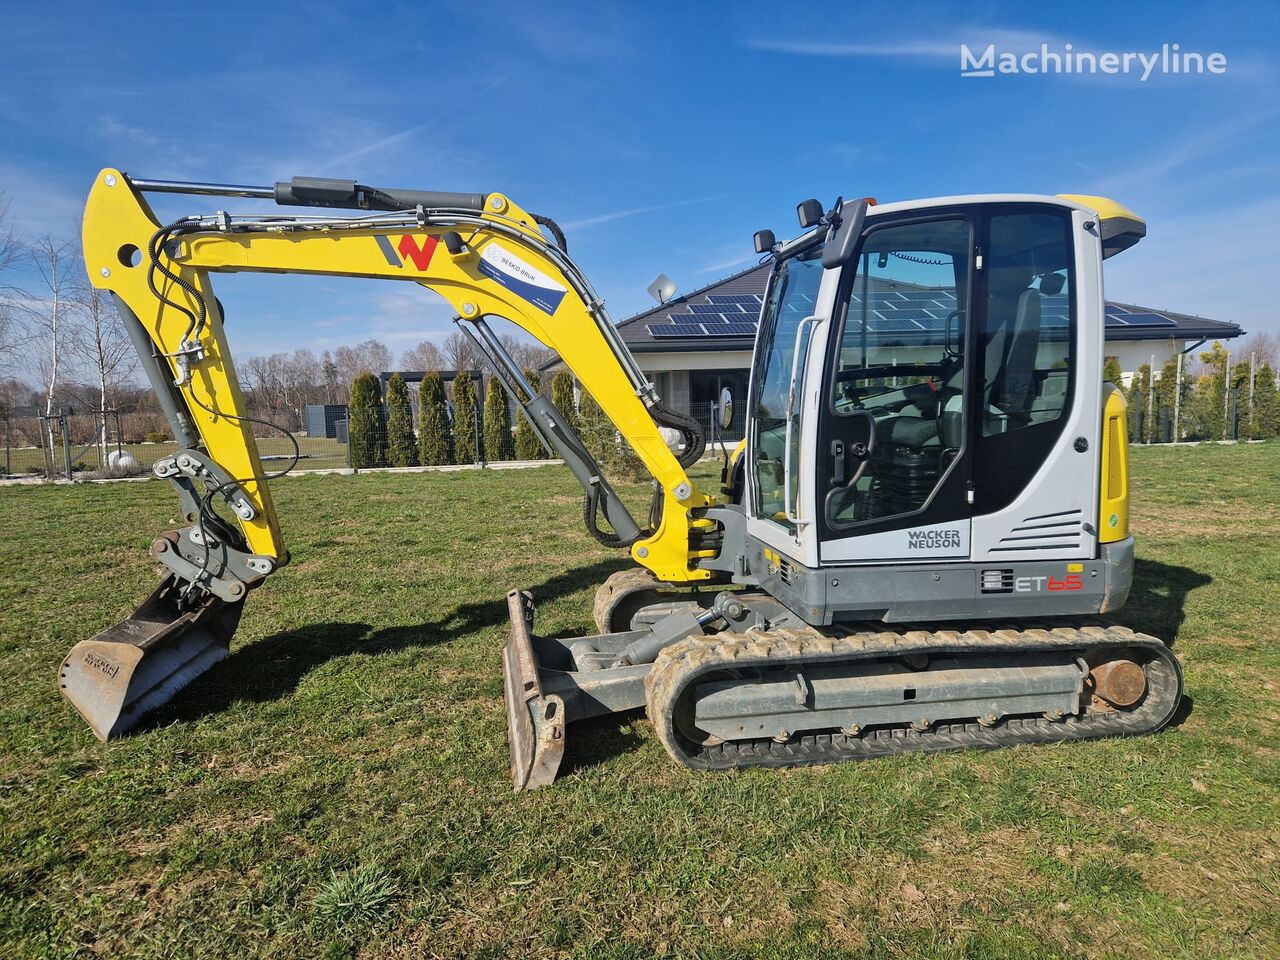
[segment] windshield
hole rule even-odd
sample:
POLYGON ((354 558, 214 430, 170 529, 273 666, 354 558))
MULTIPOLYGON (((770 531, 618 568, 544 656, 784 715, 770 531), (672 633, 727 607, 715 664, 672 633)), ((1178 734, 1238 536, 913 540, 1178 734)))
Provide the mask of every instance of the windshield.
POLYGON ((967 222, 959 218, 881 228, 871 233, 864 242, 853 285, 849 291, 836 366, 833 400, 838 410, 859 406, 872 398, 911 384, 958 375, 963 351, 965 285, 968 260, 969 231, 967 222))
POLYGON ((924 507, 963 447, 965 365, 965 312, 971 244, 969 221, 958 216, 934 220, 891 224, 871 230, 862 244, 855 274, 843 301, 843 322, 831 374, 828 441, 850 447, 862 444, 872 455, 854 469, 834 470, 831 490, 825 501, 829 526, 836 528, 913 513, 924 507))
MULTIPOLYGON (((757 439, 754 469, 758 494, 755 505, 756 516, 786 523, 784 487, 786 473, 784 465, 787 441, 786 418, 793 366, 802 321, 814 313, 823 270, 821 261, 822 247, 818 245, 777 264, 762 317, 760 349, 752 409, 757 439)), ((791 432, 792 463, 797 462, 801 432, 798 428, 799 407, 793 411, 793 428, 791 432)), ((798 471, 793 471, 791 478, 791 501, 794 505, 798 485, 798 471)))

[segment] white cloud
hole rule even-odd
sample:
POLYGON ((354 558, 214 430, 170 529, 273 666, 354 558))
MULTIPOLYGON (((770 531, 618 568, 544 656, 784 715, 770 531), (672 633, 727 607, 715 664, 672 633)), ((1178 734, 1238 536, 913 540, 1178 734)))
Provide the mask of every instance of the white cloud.
POLYGON ((679 201, 656 205, 632 208, 597 215, 566 222, 560 226, 565 230, 581 230, 602 224, 629 217, 681 207, 711 202, 722 199, 724 195, 717 195, 708 197, 679 201))
POLYGON ((698 275, 713 274, 727 275, 742 269, 759 261, 761 255, 755 252, 745 243, 738 241, 716 247, 708 251, 711 260, 697 270, 698 275))
POLYGON ((1053 34, 1021 30, 993 29, 976 26, 953 28, 944 35, 923 39, 849 43, 759 39, 749 41, 747 45, 755 49, 812 57, 869 58, 944 60, 951 66, 958 64, 960 43, 967 43, 971 45, 993 43, 999 48, 1016 52, 1038 50, 1041 44, 1059 45, 1062 41, 1053 34))
POLYGON ((1275 265, 1280 259, 1280 242, 1274 226, 1280 216, 1280 195, 1232 208, 1215 208, 1180 217, 1152 220, 1147 239, 1106 263, 1107 298, 1238 323, 1249 332, 1267 330, 1280 333, 1280 312, 1271 289, 1275 265))
POLYGON ((5 196, 12 222, 19 232, 28 238, 48 234, 58 237, 78 238, 85 200, 90 184, 87 179, 79 190, 69 186, 43 171, 13 164, 0 163, 0 190, 5 196))
POLYGON ((449 117, 466 109, 477 99, 500 87, 507 79, 507 75, 501 75, 482 86, 457 99, 426 121, 409 128, 380 137, 370 142, 363 143, 327 161, 327 167, 332 168, 339 167, 368 156, 377 154, 391 147, 396 146, 410 140, 416 135, 435 126, 449 117))
POLYGON ((1125 167, 1099 181, 1095 188, 1107 195, 1135 188, 1151 191, 1160 189, 1167 176, 1203 158, 1224 152, 1235 152, 1242 137, 1252 131, 1271 122, 1280 115, 1280 109, 1274 108, 1257 112, 1251 110, 1243 115, 1192 134, 1181 134, 1162 144, 1148 149, 1145 157, 1132 162, 1130 153, 1125 151, 1125 167))

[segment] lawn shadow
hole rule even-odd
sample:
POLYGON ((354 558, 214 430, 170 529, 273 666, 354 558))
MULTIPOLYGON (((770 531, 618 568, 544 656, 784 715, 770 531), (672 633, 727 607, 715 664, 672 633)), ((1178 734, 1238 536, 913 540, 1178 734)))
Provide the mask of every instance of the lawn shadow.
POLYGON ((1176 641, 1186 616, 1185 606, 1188 595, 1194 590, 1212 583, 1212 576, 1190 568, 1162 563, 1154 560, 1138 558, 1135 562, 1133 585, 1127 602, 1116 618, 1120 622, 1137 630, 1156 636, 1172 649, 1176 641))
MULTIPOLYGON (((1186 618, 1185 606, 1188 595, 1195 589, 1210 584, 1213 578, 1209 575, 1190 568, 1140 558, 1135 560, 1134 580, 1128 601, 1117 617, 1117 621, 1134 629, 1157 637, 1172 649, 1178 638, 1180 629, 1186 618)), ((1176 728, 1186 721, 1194 709, 1193 699, 1184 693, 1168 725, 1176 728)))
POLYGON ((556 778, 562 778, 576 771, 589 769, 639 749, 644 740, 632 728, 632 724, 644 714, 642 709, 613 713, 575 722, 567 729, 564 756, 556 778))
MULTIPOLYGON (((140 732, 178 721, 189 721, 220 712, 237 702, 269 702, 292 694, 304 676, 330 660, 357 653, 373 655, 416 647, 430 647, 470 633, 506 624, 508 616, 504 598, 496 597, 484 601, 464 604, 436 620, 408 626, 374 629, 364 622, 321 622, 274 634, 240 648, 177 694, 174 701, 157 709, 137 728, 140 732)), ((624 560, 608 560, 573 568, 529 588, 537 600, 552 600, 603 582, 612 573, 627 566, 624 560)), ((494 648, 494 670, 498 670, 498 647, 494 648)))

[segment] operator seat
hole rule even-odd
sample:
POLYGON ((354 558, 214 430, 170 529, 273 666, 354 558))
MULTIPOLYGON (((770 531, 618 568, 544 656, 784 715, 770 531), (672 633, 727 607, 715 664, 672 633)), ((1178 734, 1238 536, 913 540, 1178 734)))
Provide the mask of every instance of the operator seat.
POLYGON ((1034 377, 1037 353, 1039 349, 1042 299, 1038 289, 1026 289, 1019 296, 1013 329, 1002 375, 1002 392, 997 405, 1012 417, 1024 419, 1028 416, 1034 396, 1034 377))
MULTIPOLYGON (((1041 308, 1041 292, 1028 286, 1034 277, 1030 267, 1019 266, 993 268, 988 283, 989 294, 987 306, 984 378, 986 382, 982 407, 985 417, 1001 414, 1016 421, 1025 422, 1034 398, 1034 375, 1040 340, 1041 308)), ((986 434, 1002 431, 988 428, 986 434)))

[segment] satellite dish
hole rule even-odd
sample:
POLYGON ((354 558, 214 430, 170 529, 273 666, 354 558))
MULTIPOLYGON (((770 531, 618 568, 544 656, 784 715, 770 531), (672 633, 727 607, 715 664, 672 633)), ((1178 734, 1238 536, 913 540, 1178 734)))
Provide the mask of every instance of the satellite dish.
POLYGON ((734 414, 734 407, 732 391, 727 386, 722 388, 720 395, 719 410, 719 416, 720 426, 722 430, 728 430, 733 422, 734 414))
POLYGON ((674 281, 664 274, 660 274, 647 288, 647 292, 660 304, 668 302, 674 295, 678 288, 674 281))

